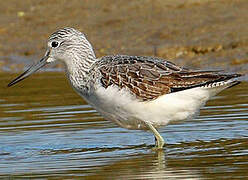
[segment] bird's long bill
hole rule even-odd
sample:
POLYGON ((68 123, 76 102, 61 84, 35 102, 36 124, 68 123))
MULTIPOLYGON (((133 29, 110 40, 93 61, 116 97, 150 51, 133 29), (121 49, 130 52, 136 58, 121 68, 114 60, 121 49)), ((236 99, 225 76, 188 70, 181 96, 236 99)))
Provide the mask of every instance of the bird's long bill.
POLYGON ((37 63, 33 65, 23 73, 16 78, 8 84, 8 88, 9 87, 21 81, 29 76, 41 68, 47 64, 47 60, 49 57, 49 52, 47 52, 45 56, 37 63))

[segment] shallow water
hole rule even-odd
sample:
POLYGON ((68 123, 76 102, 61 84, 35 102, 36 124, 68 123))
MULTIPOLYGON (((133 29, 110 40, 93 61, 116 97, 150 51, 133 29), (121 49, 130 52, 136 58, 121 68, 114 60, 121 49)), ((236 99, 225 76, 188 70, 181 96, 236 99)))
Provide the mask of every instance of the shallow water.
POLYGON ((201 111, 201 115, 196 119, 166 126, 160 130, 167 143, 163 152, 152 152, 154 141, 152 134, 148 132, 122 129, 110 122, 105 120, 70 88, 63 73, 51 73, 47 72, 35 75, 11 88, 6 88, 6 84, 17 75, 0 73, 0 90, 0 177, 11 178, 19 177, 26 178, 32 177, 39 178, 51 177, 56 178, 70 178, 83 177, 87 179, 174 179, 221 179, 245 179, 248 175, 248 82, 224 91, 210 101, 201 111))

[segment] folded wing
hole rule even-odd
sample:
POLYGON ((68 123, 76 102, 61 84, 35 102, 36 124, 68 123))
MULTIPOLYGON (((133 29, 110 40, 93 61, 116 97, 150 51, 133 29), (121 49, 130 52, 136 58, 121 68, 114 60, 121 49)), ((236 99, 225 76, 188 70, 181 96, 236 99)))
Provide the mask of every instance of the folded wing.
POLYGON ((128 89, 140 99, 144 101, 151 100, 155 99, 162 95, 180 91, 196 87, 205 86, 218 82, 226 81, 233 78, 241 76, 238 74, 224 74, 217 71, 195 71, 180 67, 172 63, 159 58, 138 56, 131 56, 120 55, 116 56, 106 56, 101 59, 98 64, 101 75, 101 79, 102 85, 106 88, 112 85, 116 85, 120 88, 124 88, 128 89))

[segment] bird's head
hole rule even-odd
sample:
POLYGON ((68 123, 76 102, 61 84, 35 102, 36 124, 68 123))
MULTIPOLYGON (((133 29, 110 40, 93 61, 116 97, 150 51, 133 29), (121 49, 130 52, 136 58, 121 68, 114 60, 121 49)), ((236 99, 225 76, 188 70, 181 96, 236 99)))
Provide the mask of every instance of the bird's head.
POLYGON ((83 33, 73 28, 69 28, 67 27, 62 29, 61 29, 51 34, 48 40, 47 45, 47 50, 44 56, 37 63, 33 65, 29 68, 23 73, 15 79, 8 84, 8 88, 9 87, 17 83, 26 78, 47 64, 51 63, 52 62, 61 61, 65 63, 67 67, 67 68, 71 68, 72 65, 81 61, 88 65, 90 61, 88 60, 90 59, 94 59, 95 55, 91 45, 83 33))

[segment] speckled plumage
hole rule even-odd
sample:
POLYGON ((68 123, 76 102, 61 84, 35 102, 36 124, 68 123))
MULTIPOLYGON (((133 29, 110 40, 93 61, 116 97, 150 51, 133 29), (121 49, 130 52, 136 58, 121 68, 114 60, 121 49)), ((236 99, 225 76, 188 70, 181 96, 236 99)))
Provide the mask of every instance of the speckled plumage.
POLYGON ((224 89, 240 83, 236 78, 240 76, 239 74, 230 74, 214 71, 199 71, 183 68, 163 59, 154 57, 134 56, 121 55, 111 56, 107 56, 97 59, 91 45, 84 34, 72 28, 63 28, 53 33, 48 40, 48 48, 46 54, 41 60, 11 82, 8 87, 24 79, 48 63, 59 60, 65 64, 67 77, 72 86, 76 91, 80 95, 99 112, 105 118, 116 123, 122 127, 130 129, 148 129, 152 131, 157 140, 156 148, 161 149, 165 142, 156 129, 156 128, 166 125, 172 121, 179 121, 192 118, 196 116, 202 106, 213 96, 224 89))
POLYGON ((95 64, 93 69, 96 71, 100 71, 100 76, 99 78, 104 88, 106 88, 114 84, 120 88, 125 88, 129 89, 131 93, 135 94, 137 98, 144 101, 151 100, 155 99, 163 95, 188 89, 196 87, 205 86, 210 86, 216 82, 225 81, 240 76, 236 74, 222 74, 216 71, 197 71, 191 70, 177 66, 171 62, 165 60, 160 58, 153 57, 137 56, 117 55, 115 56, 106 56, 99 59, 95 64))

